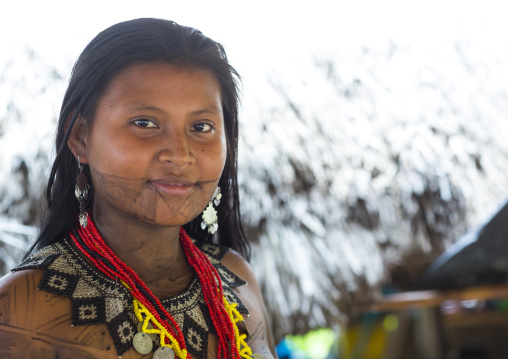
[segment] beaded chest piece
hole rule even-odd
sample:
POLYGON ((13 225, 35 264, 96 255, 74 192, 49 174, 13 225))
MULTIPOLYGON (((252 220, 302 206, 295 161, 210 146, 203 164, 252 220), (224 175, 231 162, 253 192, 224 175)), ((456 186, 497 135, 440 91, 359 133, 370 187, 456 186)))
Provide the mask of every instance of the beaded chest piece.
MULTIPOLYGON (((27 259, 12 271, 17 271, 30 268, 45 269, 44 273, 38 289, 71 298, 72 318, 72 325, 78 326, 106 323, 119 357, 132 348, 136 333, 140 331, 131 294, 124 286, 107 277, 87 263, 83 258, 71 245, 68 238, 55 244, 45 247, 27 259)), ((196 275, 187 290, 179 295, 161 300, 163 306, 175 320, 181 330, 186 343, 188 352, 199 359, 206 359, 208 350, 208 335, 216 332, 197 277, 196 275)), ((228 248, 217 245, 197 241, 193 243, 206 255, 221 277, 224 297, 230 304, 236 304, 236 308, 240 313, 248 314, 247 310, 232 289, 246 283, 220 263, 228 248)), ((154 351, 159 347, 158 340, 154 340, 154 351)))

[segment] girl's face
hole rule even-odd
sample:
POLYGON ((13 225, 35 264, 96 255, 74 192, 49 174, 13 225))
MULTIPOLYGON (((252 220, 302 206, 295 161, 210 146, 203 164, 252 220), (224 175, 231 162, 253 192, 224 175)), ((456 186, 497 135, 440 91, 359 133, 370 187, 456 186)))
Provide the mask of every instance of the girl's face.
POLYGON ((112 80, 98 104, 94 117, 83 138, 84 154, 80 154, 81 163, 89 163, 95 196, 94 215, 99 216, 105 213, 112 215, 126 216, 160 226, 180 226, 197 217, 210 200, 219 181, 226 159, 226 143, 220 86, 214 75, 207 70, 195 68, 183 68, 163 63, 135 65, 124 70, 112 80))

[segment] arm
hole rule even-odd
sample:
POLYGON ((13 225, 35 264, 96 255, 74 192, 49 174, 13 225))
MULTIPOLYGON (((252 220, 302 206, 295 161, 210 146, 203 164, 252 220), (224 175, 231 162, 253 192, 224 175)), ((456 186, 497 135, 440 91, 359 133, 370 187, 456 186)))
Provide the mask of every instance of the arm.
POLYGON ((0 278, 0 328, 1 358, 31 358, 52 359, 56 357, 55 350, 51 342, 51 338, 39 334, 31 328, 38 314, 35 310, 34 299, 39 296, 36 292, 36 284, 40 279, 40 271, 27 270, 19 272, 12 273, 0 278))
POLYGON ((247 339, 247 342, 251 348, 253 353, 259 353, 266 359, 277 358, 273 337, 271 331, 270 323, 260 288, 256 280, 251 267, 243 257, 230 249, 224 257, 222 262, 228 269, 247 282, 248 284, 234 289, 237 294, 249 311, 250 315, 244 318, 247 329, 250 334, 247 339))
POLYGON ((0 324, 0 342, 2 345, 0 351, 0 358, 10 359, 27 358, 53 359, 56 358, 55 350, 49 339, 32 332, 2 324, 0 324))
POLYGON ((76 359, 117 357, 115 349, 111 338, 105 336, 107 329, 106 324, 89 326, 71 326, 71 303, 69 298, 37 290, 39 284, 43 274, 42 270, 23 270, 18 272, 11 273, 0 279, 0 359, 12 359, 26 358, 41 359, 69 358, 76 359))

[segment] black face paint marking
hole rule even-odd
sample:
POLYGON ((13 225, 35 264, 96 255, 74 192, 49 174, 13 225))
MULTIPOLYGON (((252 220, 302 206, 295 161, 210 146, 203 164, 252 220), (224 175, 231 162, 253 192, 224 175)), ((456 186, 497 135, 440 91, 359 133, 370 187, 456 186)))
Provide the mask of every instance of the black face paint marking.
MULTIPOLYGON (((114 203, 121 204, 131 203, 136 205, 136 213, 130 213, 138 218, 148 222, 156 223, 162 212, 166 212, 171 216, 185 215, 196 209, 193 209, 195 198, 191 195, 180 200, 175 200, 161 193, 156 187, 152 186, 147 178, 129 178, 103 173, 91 167, 91 171, 95 184, 95 197, 99 194, 105 197, 114 203)), ((220 179, 215 179, 196 182, 194 186, 201 191, 206 198, 210 200, 220 179)), ((208 202, 205 202, 201 210, 205 208, 208 202)))

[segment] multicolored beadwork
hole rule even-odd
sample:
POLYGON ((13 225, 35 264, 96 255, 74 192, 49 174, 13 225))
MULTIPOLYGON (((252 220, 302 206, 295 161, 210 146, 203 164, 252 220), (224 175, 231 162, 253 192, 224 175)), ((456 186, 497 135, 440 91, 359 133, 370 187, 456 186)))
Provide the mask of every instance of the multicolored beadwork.
MULTIPOLYGON (((163 306, 159 300, 131 268, 118 258, 101 237, 91 218, 88 218, 88 226, 76 228, 80 236, 70 235, 76 246, 95 266, 102 273, 112 279, 119 280, 129 291, 134 299, 133 305, 137 319, 143 322, 143 333, 155 333, 159 335, 161 347, 167 346, 171 348, 179 359, 190 359, 183 333, 177 322, 163 306), (148 322, 151 322, 155 329, 147 329, 148 322)), ((185 231, 180 227, 180 242, 186 255, 187 260, 194 270, 199 280, 206 305, 218 338, 218 350, 217 357, 221 359, 246 358, 253 353, 245 341, 246 336, 239 333, 236 323, 243 319, 234 306, 230 305, 224 295, 221 278, 219 274, 210 261, 193 243, 185 231)), ((144 355, 146 346, 140 343, 144 355)))
MULTIPOLYGON (((72 326, 79 326, 101 324, 106 324, 115 346, 118 357, 133 348, 133 339, 138 330, 139 322, 134 313, 133 298, 128 289, 115 279, 110 279, 88 263, 71 244, 70 237, 44 248, 23 261, 14 271, 32 268, 43 269, 44 273, 38 289, 71 298, 72 326)), ((195 276, 188 289, 179 295, 161 300, 162 305, 176 320, 182 331, 189 353, 199 359, 206 359, 208 351, 208 336, 216 331, 209 313, 198 278, 195 276)), ((243 315, 249 314, 247 309, 236 295, 233 289, 246 283, 220 263, 228 248, 208 242, 192 241, 200 253, 204 254, 220 275, 225 299, 243 315)), ((164 358, 170 353, 165 350, 158 352, 160 344, 158 339, 154 344, 154 359, 157 352, 164 358)), ((76 230, 74 236, 80 238, 79 234, 76 230)))

